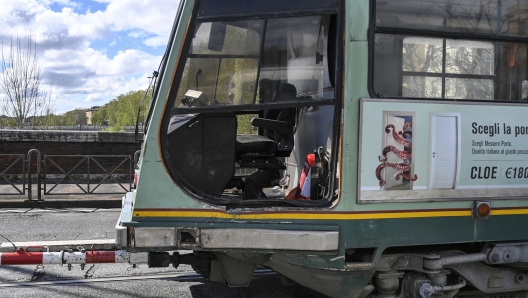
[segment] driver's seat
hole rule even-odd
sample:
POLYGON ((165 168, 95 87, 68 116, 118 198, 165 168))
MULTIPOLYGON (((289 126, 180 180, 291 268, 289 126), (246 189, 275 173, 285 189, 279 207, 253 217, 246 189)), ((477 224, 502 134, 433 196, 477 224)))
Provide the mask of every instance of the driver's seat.
MULTIPOLYGON (((270 155, 276 157, 289 157, 293 149, 293 128, 295 124, 295 118, 296 108, 286 108, 284 109, 272 109, 267 111, 264 118, 253 118, 250 123, 256 127, 264 129, 264 135, 237 135, 235 148, 237 157, 246 154, 259 154, 270 155)), ((296 100, 296 89, 294 85, 287 83, 281 83, 279 87, 273 102, 286 101, 296 100)))
MULTIPOLYGON (((254 118, 250 121, 252 125, 263 129, 265 135, 237 135, 235 148, 237 164, 241 168, 251 168, 258 169, 258 171, 246 177, 238 177, 243 181, 244 195, 244 199, 251 199, 266 198, 262 191, 262 188, 278 185, 278 181, 281 177, 280 170, 285 170, 286 166, 277 157, 289 157, 293 149, 294 141, 293 134, 295 122, 296 108, 286 108, 284 109, 272 109, 267 111, 264 118, 254 118)), ((285 83, 281 83, 275 96, 274 101, 296 100, 296 88, 291 84, 285 83)))

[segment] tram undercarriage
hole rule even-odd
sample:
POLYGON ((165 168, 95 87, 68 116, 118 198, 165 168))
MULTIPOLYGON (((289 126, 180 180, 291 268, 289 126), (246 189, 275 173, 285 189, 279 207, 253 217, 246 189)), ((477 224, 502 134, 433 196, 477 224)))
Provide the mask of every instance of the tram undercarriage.
MULTIPOLYGON (((202 260, 207 260, 208 264, 193 265, 193 268, 211 281, 224 282, 232 287, 248 286, 257 265, 268 267, 283 275, 285 281, 292 281, 311 288, 332 297, 395 297, 399 298, 408 297, 420 298, 461 296, 466 297, 485 297, 524 292, 528 290, 528 283, 525 279, 528 265, 528 243, 499 243, 444 245, 413 247, 402 247, 386 248, 383 253, 378 249, 367 249, 347 250, 345 256, 337 257, 335 251, 328 250, 295 252, 290 246, 285 253, 277 250, 259 253, 249 249, 241 250, 226 246, 207 251, 202 250, 200 242, 207 239, 208 232, 203 233, 196 229, 198 236, 194 256, 202 260), (303 264, 308 257, 315 264, 326 264, 329 260, 344 259, 344 268, 307 267, 303 264)), ((155 267, 178 266, 180 258, 179 254, 159 253, 155 258, 149 257, 149 266, 155 267)), ((237 241, 236 233, 240 233, 240 239, 245 237, 243 231, 222 231, 225 237, 237 241)), ((178 234, 189 229, 170 228, 178 234)), ((318 233, 312 230, 304 233, 318 233)))

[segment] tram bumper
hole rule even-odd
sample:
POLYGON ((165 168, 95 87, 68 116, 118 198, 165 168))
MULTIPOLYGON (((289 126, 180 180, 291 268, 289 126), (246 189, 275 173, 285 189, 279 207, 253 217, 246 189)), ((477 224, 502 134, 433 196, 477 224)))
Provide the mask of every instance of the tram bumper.
POLYGON ((133 251, 149 251, 178 249, 219 250, 225 249, 240 250, 264 250, 318 252, 336 252, 339 247, 339 230, 337 226, 326 226, 308 230, 288 229, 272 224, 268 227, 261 225, 257 228, 252 228, 247 226, 239 228, 228 227, 222 224, 217 227, 204 227, 199 225, 193 226, 167 226, 167 221, 162 224, 153 222, 148 226, 139 226, 132 224, 123 225, 123 223, 131 223, 133 206, 133 199, 134 193, 130 192, 123 197, 121 217, 116 225, 116 243, 124 248, 129 248, 133 251))
POLYGON ((338 231, 295 231, 264 229, 209 228, 171 227, 134 227, 130 246, 136 248, 164 248, 193 249, 198 247, 209 250, 226 249, 254 249, 275 250, 318 251, 322 252, 327 251, 336 251, 338 248, 338 231))
MULTIPOLYGON (((187 264, 211 281, 225 282, 232 287, 248 286, 258 263, 269 267, 293 280, 304 270, 311 272, 326 272, 328 268, 327 263, 322 261, 329 259, 336 264, 345 260, 339 256, 339 225, 313 225, 303 226, 286 223, 269 222, 269 224, 249 222, 242 225, 238 222, 227 221, 211 222, 206 219, 189 222, 179 221, 148 221, 136 222, 132 220, 134 193, 127 193, 123 200, 123 208, 120 219, 116 227, 116 242, 129 252, 148 252, 148 267, 163 267, 172 266, 177 267, 182 264, 187 264), (325 266, 312 268, 298 259, 290 259, 297 255, 311 255, 313 259, 320 259, 325 266), (291 268, 283 264, 285 258, 297 265, 291 268), (182 254, 176 250, 194 250, 188 254, 182 254), (276 261, 272 256, 285 255, 276 261)), ((345 270, 338 270, 345 276, 345 270)))

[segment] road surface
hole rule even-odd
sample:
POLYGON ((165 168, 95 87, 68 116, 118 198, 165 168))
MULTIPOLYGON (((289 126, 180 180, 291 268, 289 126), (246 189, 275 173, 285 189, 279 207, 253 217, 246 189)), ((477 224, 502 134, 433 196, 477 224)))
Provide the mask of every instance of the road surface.
MULTIPOLYGON (((0 297, 145 297, 242 298, 247 297, 258 298, 263 297, 283 298, 292 297, 313 298, 322 296, 298 286, 283 287, 278 275, 267 272, 255 276, 248 288, 230 288, 223 284, 209 282, 195 275, 194 271, 187 264, 176 268, 150 268, 146 265, 139 265, 136 269, 127 264, 102 264, 93 266, 87 265, 83 271, 77 264, 69 272, 67 266, 47 265, 43 267, 30 265, 24 266, 0 266, 0 297)), ((114 238, 114 229, 120 210, 116 209, 19 209, 7 210, 0 210, 0 242, 7 243, 8 239, 14 242, 52 240, 90 240, 114 238)))

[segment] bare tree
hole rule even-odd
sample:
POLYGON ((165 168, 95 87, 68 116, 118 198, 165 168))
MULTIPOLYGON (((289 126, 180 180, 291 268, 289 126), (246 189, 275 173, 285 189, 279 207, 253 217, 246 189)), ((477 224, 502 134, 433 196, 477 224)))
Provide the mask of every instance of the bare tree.
POLYGON ((15 126, 22 129, 31 124, 28 117, 34 118, 47 112, 54 106, 54 101, 51 96, 51 84, 49 93, 41 88, 41 67, 36 52, 36 45, 33 41, 30 34, 27 39, 27 43, 23 48, 21 39, 18 36, 14 42, 12 37, 7 58, 4 52, 4 45, 2 42, 2 73, 0 79, 0 90, 3 94, 1 101, 0 107, 5 115, 13 119, 15 126))

